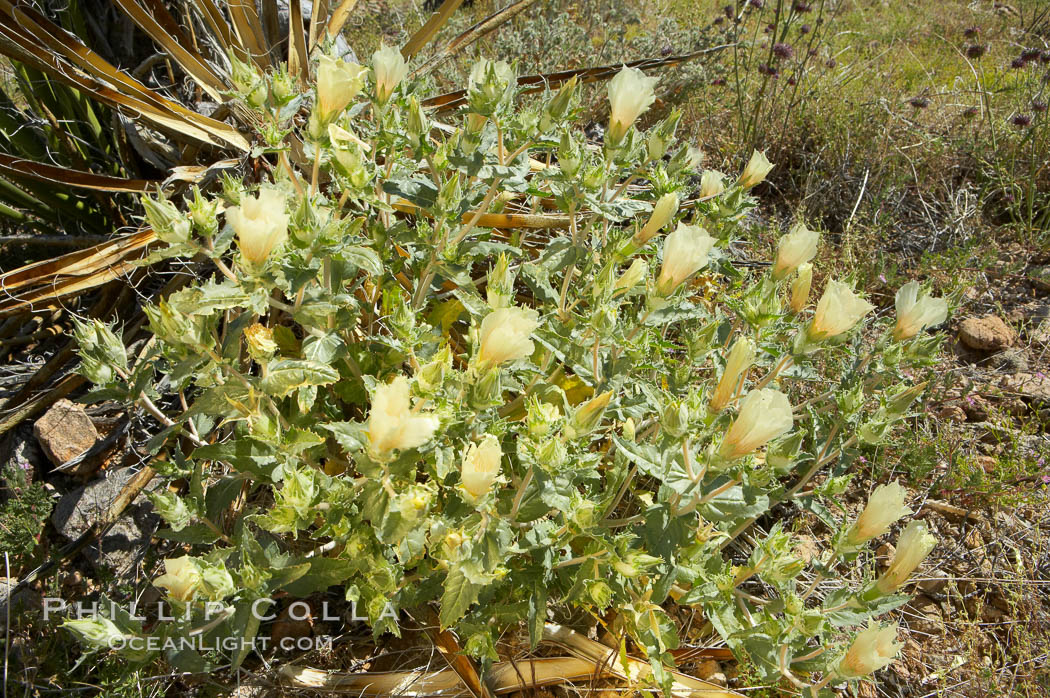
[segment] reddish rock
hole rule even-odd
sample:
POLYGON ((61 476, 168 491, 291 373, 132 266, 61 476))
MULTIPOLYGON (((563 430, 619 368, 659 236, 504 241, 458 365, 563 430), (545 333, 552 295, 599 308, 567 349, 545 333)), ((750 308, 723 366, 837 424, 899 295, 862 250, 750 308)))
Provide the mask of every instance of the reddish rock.
MULTIPOLYGON (((67 400, 63 399, 56 402, 34 425, 34 433, 42 449, 54 465, 58 466, 76 457, 93 446, 98 438, 98 433, 93 423, 81 406, 67 400)), ((77 468, 74 473, 86 475, 77 468)))
POLYGON ((959 336, 963 344, 970 348, 985 351, 999 351, 1013 344, 1016 339, 1016 333, 999 317, 995 315, 988 315, 978 318, 974 317, 965 319, 960 325, 959 336))

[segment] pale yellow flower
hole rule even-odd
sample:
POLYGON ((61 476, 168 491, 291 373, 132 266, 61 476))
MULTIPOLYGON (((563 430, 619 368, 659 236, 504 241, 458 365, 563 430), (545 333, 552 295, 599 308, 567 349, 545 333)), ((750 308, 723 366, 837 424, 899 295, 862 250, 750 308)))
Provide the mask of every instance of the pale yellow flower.
POLYGON ((499 475, 502 457, 502 453, 498 439, 492 435, 486 434, 481 440, 480 444, 470 443, 464 455, 461 466, 461 480, 462 488, 472 502, 476 502, 480 499, 489 491, 499 475))
POLYGON ((806 263, 799 266, 796 278, 791 282, 790 289, 790 306, 792 311, 796 314, 800 313, 808 303, 811 291, 813 272, 813 267, 811 263, 806 263))
POLYGON ((803 264, 810 262, 816 254, 819 237, 819 233, 808 229, 805 225, 800 222, 794 225, 788 234, 783 236, 779 241, 777 257, 772 272, 774 278, 783 279, 790 275, 803 264))
POLYGON ((883 594, 889 594, 895 591, 908 580, 913 573, 936 545, 936 538, 928 532, 925 522, 913 520, 905 528, 898 541, 893 559, 890 565, 876 583, 877 589, 883 594))
POLYGON ((849 531, 847 537, 850 545, 858 545, 888 532, 891 525, 904 516, 914 513, 906 506, 907 493, 898 481, 877 487, 869 498, 867 505, 849 531))
POLYGON ((364 84, 364 76, 368 69, 355 63, 322 55, 319 60, 317 71, 317 115, 322 122, 326 123, 340 114, 360 92, 364 84))
POLYGON ((881 669, 890 664, 904 645, 896 642, 897 628, 893 626, 881 627, 870 623, 867 628, 859 633, 844 656, 838 662, 836 672, 840 677, 848 679, 862 677, 881 669))
POLYGON ((180 558, 164 560, 165 574, 160 576, 154 582, 155 586, 166 589, 173 600, 186 604, 194 599, 201 588, 202 578, 200 568, 194 559, 188 556, 184 556, 180 558))
POLYGON ((749 392, 741 402, 739 414, 724 438, 719 450, 721 456, 729 460, 737 459, 750 453, 763 446, 770 441, 790 431, 793 425, 793 417, 792 408, 786 395, 775 389, 760 389, 749 392))
POLYGON ((706 170, 702 173, 699 194, 700 198, 708 198, 716 196, 724 192, 725 188, 724 180, 726 175, 718 171, 712 170, 706 170))
POLYGON ((430 439, 439 426, 439 420, 432 415, 414 413, 411 408, 410 389, 408 381, 404 376, 397 376, 391 383, 378 385, 373 396, 368 422, 369 453, 378 460, 387 460, 394 450, 405 450, 418 447, 430 439))
POLYGON ((534 351, 534 343, 528 338, 539 325, 539 315, 537 311, 518 307, 508 307, 495 310, 487 315, 483 320, 480 327, 480 343, 479 360, 484 365, 496 365, 509 361, 527 358, 534 351))
POLYGON ((708 263, 708 256, 716 241, 702 227, 679 224, 675 231, 668 235, 665 242, 663 260, 660 274, 657 281, 657 289, 660 294, 666 296, 671 294, 675 289, 708 263))
POLYGON ((815 314, 807 333, 810 340, 819 341, 841 335, 852 328, 875 307, 855 293, 851 287, 844 283, 832 280, 828 284, 816 307, 815 314))
POLYGON ((676 213, 679 205, 679 197, 675 192, 663 194, 655 205, 649 219, 643 227, 634 237, 635 244, 640 247, 653 237, 671 221, 676 213))
POLYGON ((389 100, 399 83, 404 79, 408 72, 408 66, 399 49, 381 44, 380 48, 372 55, 372 60, 375 79, 376 99, 379 104, 384 104, 389 100))
POLYGON ((735 393, 741 378, 754 361, 756 349, 754 343, 748 337, 741 337, 735 341, 729 353, 725 370, 724 370, 710 401, 710 411, 719 412, 727 405, 731 397, 735 393))
POLYGON ((640 70, 624 66, 608 84, 608 93, 611 110, 607 140, 614 145, 619 143, 637 119, 655 100, 655 86, 658 79, 648 77, 640 70))
POLYGON ((769 162, 764 153, 754 150, 750 159, 739 179, 738 184, 744 189, 750 189, 763 181, 774 166, 769 162))
POLYGON ((274 188, 265 187, 259 190, 257 196, 243 196, 239 206, 231 207, 225 211, 226 219, 237 235, 238 246, 242 256, 248 263, 259 264, 265 262, 275 248, 282 244, 287 237, 289 217, 285 210, 285 194, 274 188))
POLYGON ((893 338, 899 340, 910 339, 927 327, 938 325, 946 320, 948 308, 947 303, 944 299, 932 297, 921 292, 921 288, 918 282, 912 281, 901 287, 896 295, 896 303, 897 320, 893 332, 893 338))
POLYGON ((644 279, 648 271, 648 264, 644 259, 636 258, 629 267, 615 282, 613 288, 613 296, 628 292, 644 279))
POLYGON ((251 325, 244 330, 244 335, 248 348, 250 354, 255 358, 268 358, 273 356, 278 350, 278 346, 273 338, 273 331, 268 327, 257 322, 251 325))

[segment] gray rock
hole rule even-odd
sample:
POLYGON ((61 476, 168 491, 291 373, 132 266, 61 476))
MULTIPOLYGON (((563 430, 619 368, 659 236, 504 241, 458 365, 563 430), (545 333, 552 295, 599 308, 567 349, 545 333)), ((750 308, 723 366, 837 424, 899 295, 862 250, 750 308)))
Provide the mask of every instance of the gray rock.
MULTIPOLYGON (((129 504, 124 513, 101 539, 96 540, 83 551, 85 555, 97 568, 110 570, 119 577, 127 576, 142 558, 159 523, 159 519, 146 498, 141 496, 129 504)), ((70 541, 75 540, 95 522, 104 517, 110 506, 134 474, 133 468, 128 467, 109 472, 106 476, 77 489, 61 498, 52 514, 52 522, 57 530, 70 541)), ((155 480, 148 489, 160 486, 155 480)))
POLYGON ((994 367, 1002 371, 1012 373, 1027 372, 1029 369, 1029 356, 1026 350, 1022 349, 1008 349, 993 356, 991 362, 994 367))
MULTIPOLYGON (((10 469, 24 474, 25 482, 18 482, 19 486, 28 485, 35 480, 37 473, 42 472, 48 461, 39 446, 31 428, 27 423, 10 432, 2 447, 1 453, 6 454, 6 458, 0 461, 0 474, 10 469)), ((9 491, 13 484, 5 481, 3 487, 0 498, 5 498, 10 495, 9 491)), ((20 481, 21 475, 14 479, 20 481)))
POLYGON ((8 616, 23 616, 27 614, 35 615, 43 608, 43 601, 40 593, 29 587, 13 593, 18 582, 16 578, 0 577, 0 628, 6 628, 8 616))

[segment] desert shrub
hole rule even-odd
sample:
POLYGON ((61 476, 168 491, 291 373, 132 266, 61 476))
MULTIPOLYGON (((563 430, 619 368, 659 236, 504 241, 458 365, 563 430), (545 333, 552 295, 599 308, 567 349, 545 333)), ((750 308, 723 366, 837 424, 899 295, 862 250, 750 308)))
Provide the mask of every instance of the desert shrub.
MULTIPOLYGON (((179 620, 157 623, 149 632, 124 613, 67 623, 91 649, 121 645, 131 661, 153 661, 165 651, 134 648, 146 637, 253 637, 274 595, 303 596, 339 585, 378 632, 398 632, 396 612, 436 602, 441 626, 456 628, 468 653, 491 662, 499 633, 518 626, 538 643, 550 610, 617 611, 623 631, 650 657, 653 681, 668 687, 678 627, 664 607, 671 601, 700 608, 733 650, 750 659, 762 680, 784 678, 817 694, 831 682, 856 679, 893 660, 895 629, 867 623, 907 600, 897 591, 933 545, 923 522, 907 524, 888 572, 849 585, 840 572, 909 510, 896 483, 879 489, 860 518, 848 521, 834 510, 857 445, 882 441, 925 389, 901 373, 930 363, 941 339, 922 330, 944 321, 947 307, 912 283, 900 290, 896 323, 865 321, 875 309, 842 279, 810 292, 819 234, 798 220, 770 265, 740 265, 728 247, 771 165, 758 151, 738 178, 700 169, 700 152, 675 140, 677 112, 643 134, 633 124, 652 102, 655 79, 627 67, 609 84, 611 115, 603 146, 590 145, 574 127, 578 86, 572 80, 538 100, 520 100, 511 66, 480 60, 471 73, 466 106, 450 125, 431 121, 397 51, 377 51, 371 69, 322 56, 315 86, 301 92, 285 72, 262 75, 241 66, 238 97, 259 116, 258 148, 273 166, 255 181, 226 180, 221 191, 182 202, 146 199, 147 220, 166 245, 152 256, 198 259, 199 280, 146 309, 155 341, 130 356, 117 329, 92 320, 77 327, 83 374, 97 385, 95 397, 138 403, 163 426, 151 445, 170 454, 155 465, 172 486, 151 496, 169 526, 160 535, 193 547, 193 554, 169 559, 155 585, 164 588, 179 620), (793 500, 811 510, 835 533, 825 554, 806 561, 773 506, 793 500), (312 110, 305 124, 292 119, 306 105, 312 110), (761 516, 767 532, 749 533, 761 516)), ((185 650, 164 655, 175 667, 201 669, 204 658, 185 650)), ((246 648, 228 657, 239 666, 246 648)))

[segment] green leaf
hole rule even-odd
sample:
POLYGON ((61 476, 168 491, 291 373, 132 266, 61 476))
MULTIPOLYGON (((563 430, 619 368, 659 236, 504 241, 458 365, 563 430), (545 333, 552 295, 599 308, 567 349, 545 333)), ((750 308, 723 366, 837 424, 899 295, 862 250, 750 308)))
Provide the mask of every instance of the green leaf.
POLYGON ((372 249, 360 246, 348 246, 339 251, 339 255, 352 264, 374 276, 380 276, 383 272, 383 264, 378 254, 372 249))
POLYGON ((308 570, 297 579, 282 588, 293 596, 305 597, 313 593, 323 591, 334 585, 341 584, 350 578, 356 570, 356 565, 351 561, 343 559, 318 557, 308 561, 308 570))
POLYGON ((347 454, 358 452, 362 450, 367 439, 367 427, 365 423, 351 422, 334 422, 330 423, 318 425, 323 429, 329 431, 347 454))
POLYGON ((699 511, 704 518, 716 522, 733 522, 761 515, 769 508, 769 498, 765 491, 757 488, 737 485, 720 494, 700 507, 699 511))
POLYGON ((469 581, 468 576, 461 564, 453 564, 450 569, 444 585, 444 589, 441 600, 441 607, 439 617, 440 624, 442 628, 450 627, 463 617, 468 609, 478 598, 482 587, 469 581))
POLYGON ((221 282, 209 281, 200 286, 187 288, 170 295, 168 302, 176 310, 187 315, 209 315, 219 310, 224 310, 248 305, 251 299, 250 295, 242 290, 241 286, 229 280, 221 282))
POLYGON ((213 460, 227 463, 239 472, 246 473, 268 482, 275 482, 282 479, 282 466, 277 457, 274 447, 270 445, 249 437, 239 437, 223 443, 207 445, 194 450, 192 458, 202 460, 213 460))
POLYGON ((384 192, 398 196, 421 208, 430 209, 435 207, 439 191, 431 180, 420 177, 383 181, 383 188, 384 192))
POLYGON ((339 379, 339 373, 331 366, 315 361, 287 359, 281 359, 269 362, 267 375, 260 381, 260 387, 269 394, 284 397, 299 388, 310 385, 321 386, 328 385, 335 382, 339 379))

